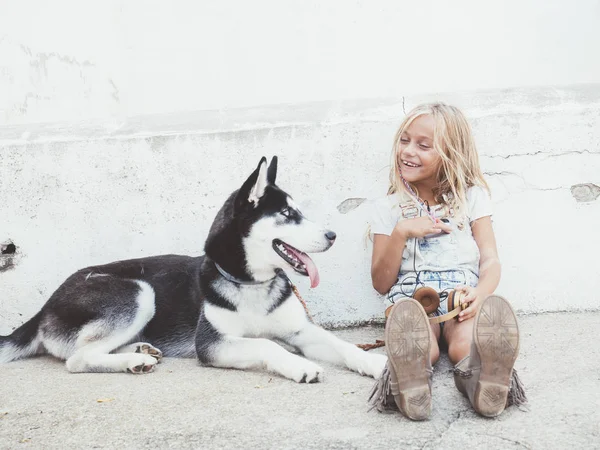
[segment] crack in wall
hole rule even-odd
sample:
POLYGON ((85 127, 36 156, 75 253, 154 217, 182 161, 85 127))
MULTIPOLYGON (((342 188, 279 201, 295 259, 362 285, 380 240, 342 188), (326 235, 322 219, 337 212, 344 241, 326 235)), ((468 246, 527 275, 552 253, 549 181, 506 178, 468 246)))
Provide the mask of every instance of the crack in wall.
POLYGON ((600 195, 600 186, 593 183, 576 184, 571 186, 539 187, 528 183, 522 175, 511 171, 499 171, 493 172, 485 170, 484 175, 491 177, 497 176, 500 177, 513 176, 519 178, 523 183, 526 189, 537 191, 553 191, 569 189, 573 197, 579 202, 594 202, 600 195))
POLYGON ((482 155, 482 157, 493 158, 498 158, 507 160, 512 158, 543 155, 547 157, 558 157, 565 156, 573 154, 600 154, 600 151, 597 151, 585 149, 583 150, 575 150, 567 151, 559 153, 554 153, 542 151, 538 151, 530 153, 523 153, 504 155, 482 155))
POLYGON ((98 107, 93 101, 102 98, 120 105, 120 91, 113 79, 96 62, 53 51, 51 52, 37 51, 26 45, 15 41, 3 35, 0 39, 0 52, 15 56, 11 66, 4 61, 5 67, 0 67, 0 78, 6 81, 12 97, 10 106, 5 111, 9 120, 13 117, 25 117, 30 114, 46 113, 46 108, 54 101, 58 101, 63 94, 76 99, 83 103, 81 108, 94 110, 98 107), (72 80, 77 74, 80 80, 72 80), (65 79, 75 81, 66 84, 65 79))
POLYGON ((120 103, 119 89, 112 79, 113 78, 109 78, 108 80, 112 87, 113 88, 112 97, 116 103, 120 103))
POLYGON ((95 64, 87 60, 80 61, 73 57, 68 56, 55 52, 45 53, 47 52, 37 52, 33 51, 28 47, 20 43, 19 46, 23 52, 31 58, 35 58, 31 64, 36 65, 43 66, 47 76, 46 62, 51 59, 56 59, 60 62, 70 65, 73 65, 79 67, 96 67, 95 64), (38 59, 38 63, 34 62, 38 59))
POLYGON ((25 114, 28 111, 29 105, 30 100, 48 100, 52 99, 48 96, 43 96, 32 92, 28 92, 20 106, 15 106, 14 108, 18 110, 21 114, 25 114))
POLYGON ((564 186, 564 185, 552 187, 541 187, 533 185, 526 181, 523 175, 509 171, 497 171, 493 172, 485 170, 484 175, 491 177, 497 176, 498 177, 502 177, 513 176, 519 178, 523 183, 525 188, 529 190, 540 191, 554 191, 566 189, 570 189, 574 197, 579 201, 594 201, 600 194, 600 187, 592 183, 578 184, 571 186, 564 186))

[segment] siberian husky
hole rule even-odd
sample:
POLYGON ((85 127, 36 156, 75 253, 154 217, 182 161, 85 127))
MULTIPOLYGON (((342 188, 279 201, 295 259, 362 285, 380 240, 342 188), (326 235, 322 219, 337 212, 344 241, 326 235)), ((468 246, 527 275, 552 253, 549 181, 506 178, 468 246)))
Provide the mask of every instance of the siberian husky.
POLYGON ((152 372, 162 357, 197 357, 202 364, 222 368, 263 368, 300 383, 312 383, 322 380, 323 369, 309 358, 344 365, 355 372, 378 378, 386 363, 386 356, 367 353, 312 323, 294 293, 284 270, 292 270, 309 277, 313 287, 320 283, 317 268, 307 253, 327 251, 335 241, 336 234, 307 220, 289 195, 276 185, 277 157, 268 165, 265 157, 239 189, 232 193, 217 214, 205 243, 205 254, 197 257, 168 255, 121 261, 83 269, 70 276, 53 294, 38 313, 9 336, 0 337, 0 363, 40 354, 49 354, 64 360, 69 372, 127 372, 138 374, 152 372), (287 351, 273 340, 289 344, 304 356, 287 351))

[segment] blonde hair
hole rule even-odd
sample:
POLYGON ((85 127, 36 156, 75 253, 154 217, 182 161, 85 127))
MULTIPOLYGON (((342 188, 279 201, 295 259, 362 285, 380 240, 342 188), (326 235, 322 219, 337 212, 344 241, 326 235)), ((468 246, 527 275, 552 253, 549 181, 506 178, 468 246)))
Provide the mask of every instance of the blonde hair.
POLYGON ((475 185, 481 186, 489 192, 489 187, 484 178, 480 167, 479 158, 469 123, 463 114, 458 108, 442 103, 432 103, 417 106, 407 114, 396 133, 393 144, 390 178, 390 186, 387 194, 408 192, 401 178, 398 156, 401 136, 414 120, 423 115, 430 115, 434 121, 433 149, 441 156, 441 162, 437 175, 437 185, 433 192, 437 203, 445 204, 454 209, 455 214, 465 215, 467 202, 466 193, 468 188, 475 185))

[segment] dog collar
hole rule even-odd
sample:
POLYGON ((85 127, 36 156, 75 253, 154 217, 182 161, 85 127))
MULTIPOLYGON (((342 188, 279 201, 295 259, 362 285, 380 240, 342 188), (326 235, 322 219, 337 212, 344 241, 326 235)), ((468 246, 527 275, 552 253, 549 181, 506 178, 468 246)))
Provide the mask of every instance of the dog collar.
POLYGON ((269 283, 275 279, 279 275, 277 274, 272 278, 265 281, 247 281, 239 279, 235 277, 227 272, 217 263, 213 261, 217 269, 221 275, 229 281, 237 284, 244 285, 257 285, 269 283))

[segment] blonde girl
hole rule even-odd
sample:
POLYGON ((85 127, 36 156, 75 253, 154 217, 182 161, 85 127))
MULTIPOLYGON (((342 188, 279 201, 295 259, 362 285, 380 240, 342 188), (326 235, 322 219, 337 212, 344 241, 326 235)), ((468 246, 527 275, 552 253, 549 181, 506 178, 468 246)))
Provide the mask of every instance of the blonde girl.
MULTIPOLYGON (((396 406, 409 418, 419 420, 427 418, 431 410, 431 380, 432 366, 439 358, 439 339, 446 339, 450 361, 455 365, 455 379, 458 389, 469 398, 475 409, 484 416, 496 416, 503 411, 507 402, 519 345, 518 323, 510 304, 501 297, 492 295, 500 282, 501 270, 492 223, 492 208, 488 187, 480 168, 478 155, 470 127, 464 115, 457 108, 441 103, 416 106, 403 120, 394 138, 388 195, 375 202, 371 226, 373 237, 372 269, 371 273, 373 287, 386 298, 386 350, 388 354, 388 369, 372 393, 371 400, 378 408, 393 406, 389 392, 393 395, 396 406), (432 316, 447 314, 445 297, 454 291, 460 292, 467 307, 460 312, 457 318, 441 324, 430 324, 423 307, 411 297, 422 287, 432 288, 441 296, 440 307, 432 316)), ((509 396, 512 402, 524 395, 522 390, 509 396)))

